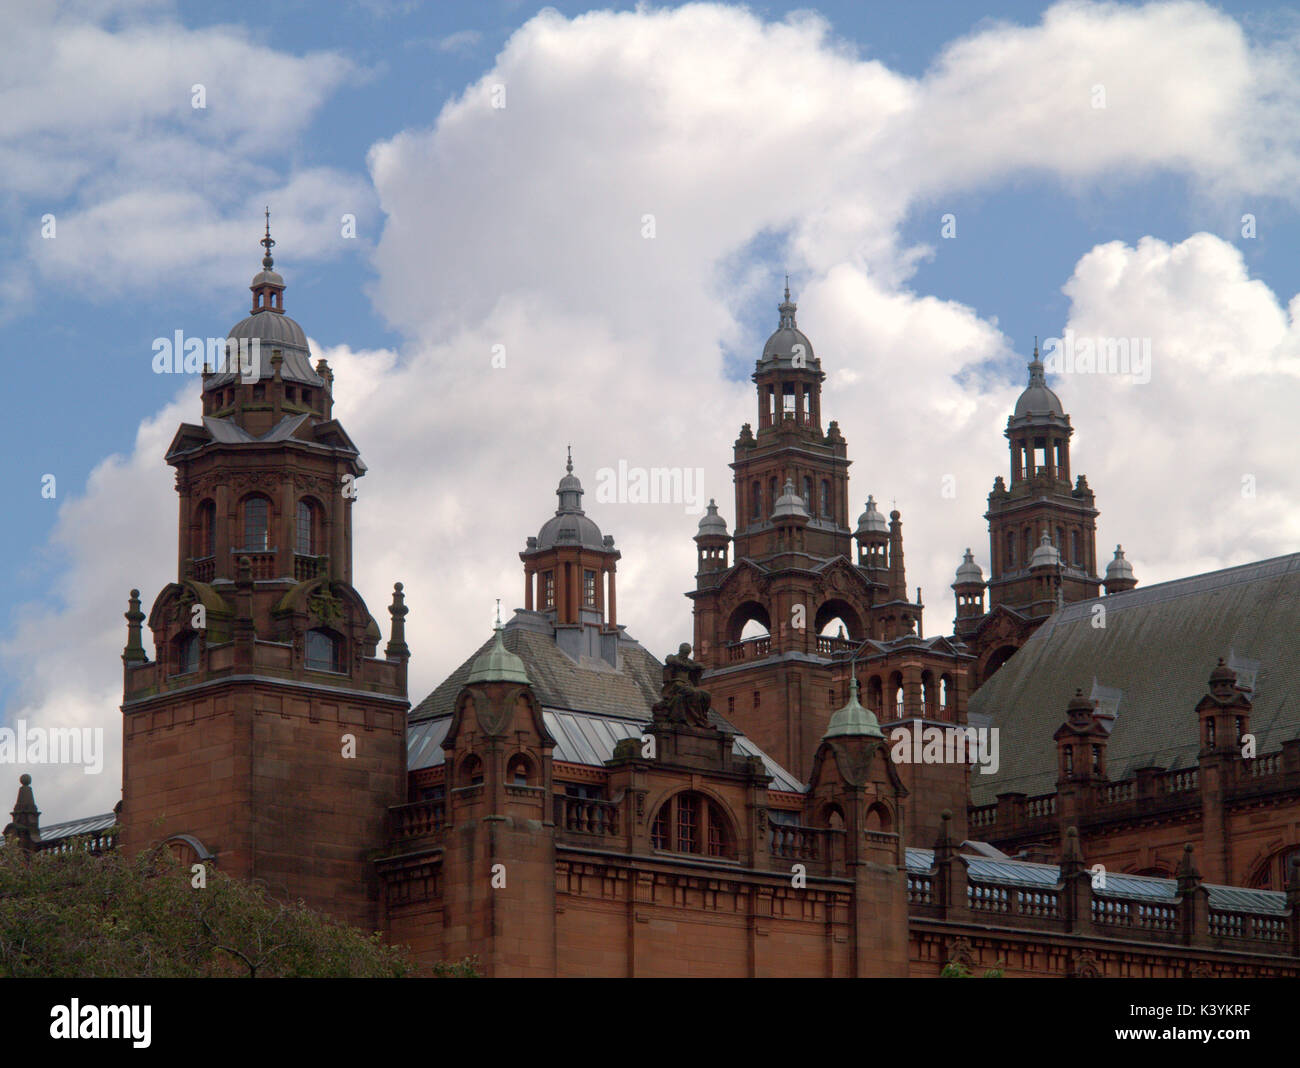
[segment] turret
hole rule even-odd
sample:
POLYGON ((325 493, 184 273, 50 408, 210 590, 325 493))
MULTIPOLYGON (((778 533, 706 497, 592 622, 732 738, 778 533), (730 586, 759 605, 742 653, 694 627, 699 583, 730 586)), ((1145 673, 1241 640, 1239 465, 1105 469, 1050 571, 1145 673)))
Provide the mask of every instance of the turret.
POLYGON ((714 499, 710 499, 705 516, 701 518, 694 540, 697 546, 697 575, 726 571, 728 564, 728 549, 731 539, 728 533, 726 522, 718 513, 718 508, 714 499))
POLYGON ((1132 589, 1138 584, 1131 563, 1126 560, 1122 546, 1117 544, 1114 557, 1107 567, 1103 585, 1108 596, 1117 593, 1132 589))
POLYGON ((1066 708, 1066 720, 1053 735, 1058 747, 1058 784, 1086 782, 1106 779, 1106 751, 1109 734, 1096 715, 1094 702, 1083 695, 1082 690, 1078 689, 1066 708))
POLYGON ((963 624, 978 620, 984 615, 984 596, 985 584, 981 569, 974 559, 971 549, 967 547, 962 563, 958 566, 952 587, 956 600, 956 612, 955 627, 960 632, 963 624))

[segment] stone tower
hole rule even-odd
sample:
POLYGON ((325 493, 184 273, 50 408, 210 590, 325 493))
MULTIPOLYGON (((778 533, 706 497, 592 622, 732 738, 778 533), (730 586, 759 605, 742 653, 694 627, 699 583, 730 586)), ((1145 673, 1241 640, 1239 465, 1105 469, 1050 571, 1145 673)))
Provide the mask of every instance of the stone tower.
MULTIPOLYGON (((908 684, 889 692, 891 716, 897 710, 892 698, 906 689, 907 714, 922 714, 922 672, 960 674, 951 646, 939 653, 920 637, 923 605, 907 597, 900 512, 893 511, 887 524, 871 499, 855 530, 848 525, 848 449, 836 421, 822 429, 821 385, 825 376, 810 340, 799 328, 787 286, 776 330, 767 340, 753 374, 758 404, 757 434, 745 423, 734 446, 735 532, 731 537, 713 502, 699 524, 697 585, 693 591, 695 655, 705 666, 715 708, 785 766, 806 776, 831 715, 848 697, 849 661, 856 653, 860 667, 884 679, 903 677, 904 665, 892 659, 892 643, 905 640, 908 684)), ((884 687, 877 685, 875 713, 883 713, 884 687)), ((950 701, 956 701, 959 687, 949 686, 950 701)))
POLYGON ((972 689, 990 677, 1059 605, 1099 597, 1101 590, 1095 547, 1097 510, 1093 493, 1082 474, 1071 483, 1070 440, 1074 430, 1057 394, 1046 384, 1044 366, 1035 345, 1027 384, 1005 429, 1010 455, 1010 484, 998 475, 988 499, 987 518, 990 536, 990 577, 985 585, 973 559, 963 560, 953 587, 959 604, 954 633, 977 655, 972 689), (982 612, 983 592, 987 588, 988 612, 982 612))
POLYGON ((304 330, 283 312, 284 279, 274 271, 268 220, 263 268, 252 280, 252 313, 230 331, 229 349, 242 342, 242 357, 203 372, 202 423, 181 425, 165 458, 175 470, 179 507, 177 580, 160 591, 147 618, 155 652, 151 661, 144 650, 139 592, 132 590, 124 661, 123 846, 132 853, 165 841, 187 861, 210 857, 228 873, 258 880, 361 926, 376 926, 375 886, 367 854, 384 836, 386 807, 404 801, 407 662, 402 585, 394 587, 391 639, 379 658, 380 630, 352 582, 352 510, 366 465, 332 411, 333 376, 323 359, 313 368, 304 330))

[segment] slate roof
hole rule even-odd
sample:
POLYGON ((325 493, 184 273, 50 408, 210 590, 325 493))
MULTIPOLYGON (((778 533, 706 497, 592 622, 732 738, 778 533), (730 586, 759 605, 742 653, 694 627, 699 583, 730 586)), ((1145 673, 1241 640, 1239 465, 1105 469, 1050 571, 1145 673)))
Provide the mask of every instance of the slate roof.
MULTIPOLYGON (((508 650, 523 659, 534 692, 543 708, 543 718, 556 743, 554 758, 564 762, 599 766, 612 757, 615 744, 625 738, 639 736, 652 717, 652 707, 662 692, 663 664, 632 639, 622 636, 619 641, 619 670, 600 659, 584 657, 576 661, 558 647, 552 636, 519 624, 516 617, 503 627, 502 640, 508 650)), ((441 765, 445 757, 441 745, 449 726, 455 700, 468 677, 474 660, 491 646, 495 638, 489 638, 408 715, 408 771, 441 765)), ((740 754, 760 757, 773 780, 770 789, 801 793, 805 788, 798 778, 777 764, 716 711, 709 712, 712 725, 734 736, 733 749, 740 754)))
MULTIPOLYGON (((563 652, 549 635, 517 625, 513 619, 503 627, 502 638, 507 650, 523 658, 535 694, 544 708, 563 709, 651 719, 651 706, 660 698, 663 665, 636 642, 623 636, 619 643, 619 671, 601 659, 583 657, 577 662, 563 652)), ((410 721, 452 714, 455 698, 467 680, 474 660, 489 649, 494 640, 491 636, 410 713, 410 721)))
MULTIPOLYGON (((969 878, 984 883, 1033 887, 1050 887, 1059 882, 1059 865, 1014 860, 964 856, 969 878)), ((1203 884, 1208 892, 1210 908, 1219 910, 1281 915, 1287 912, 1286 893, 1207 884, 1203 884)), ((1097 896, 1158 901, 1172 904, 1178 902, 1176 879, 1123 874, 1107 871, 1106 890, 1097 896)), ((906 848, 906 865, 909 873, 924 874, 933 868, 933 850, 906 848)))
POLYGON ((1208 690, 1208 678, 1219 657, 1251 668, 1257 662, 1250 727, 1261 753, 1278 750, 1282 742, 1300 735, 1300 649, 1294 635, 1300 614, 1300 552, 1068 605, 1051 616, 1004 666, 970 698, 971 716, 985 716, 1000 729, 1000 768, 996 774, 970 776, 974 804, 991 803, 999 792, 1048 793, 1055 787, 1057 757, 1052 737, 1076 688, 1107 699, 1116 714, 1106 755, 1111 780, 1127 779, 1139 767, 1187 768, 1196 764, 1198 745, 1195 706, 1208 690), (1105 605, 1105 628, 1092 626, 1093 606, 1105 605))

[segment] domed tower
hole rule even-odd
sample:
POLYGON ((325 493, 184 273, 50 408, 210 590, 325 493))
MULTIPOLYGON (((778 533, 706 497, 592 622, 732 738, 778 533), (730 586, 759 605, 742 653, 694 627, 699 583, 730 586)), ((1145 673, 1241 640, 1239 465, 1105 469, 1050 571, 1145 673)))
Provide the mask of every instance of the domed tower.
POLYGON ((889 570, 889 525, 877 508, 874 496, 869 495, 864 512, 859 516, 855 537, 858 544, 858 562, 876 582, 887 586, 889 570))
POLYGON ((1097 597, 1100 593, 1100 580, 1096 573, 1094 496, 1082 475, 1071 485, 1069 442, 1074 430, 1057 394, 1047 385, 1037 346, 1029 366, 1029 380, 1004 431, 1010 446, 1010 485, 996 484, 989 497, 990 551, 991 575, 988 585, 990 609, 1005 604, 1032 618, 1051 612, 1030 607, 1040 601, 1037 584, 1029 573, 1031 562, 1044 531, 1061 558, 1061 599, 1065 603, 1097 597))
POLYGON ((536 537, 529 537, 520 557, 525 566, 525 610, 543 613, 555 628, 557 643, 574 657, 615 655, 617 633, 615 572, 620 554, 611 535, 603 535, 596 523, 585 514, 581 503, 584 492, 580 481, 574 474, 570 450, 564 475, 556 490, 559 503, 554 515, 543 524, 536 537))
POLYGON ((848 467, 847 446, 834 420, 823 433, 820 391, 826 376, 808 338, 797 326, 796 309, 787 285, 779 311, 779 325, 766 342, 753 374, 758 403, 757 436, 746 423, 737 441, 732 468, 735 474, 736 498, 735 557, 759 560, 776 551, 774 511, 788 478, 809 512, 805 551, 818 557, 851 556, 847 493, 848 467))
POLYGON ((1081 474, 1071 483, 1070 439, 1074 431, 1059 397, 1048 385, 1036 343, 1026 385, 1004 430, 1010 449, 1010 483, 998 475, 988 498, 987 518, 990 535, 990 576, 987 583, 988 611, 981 622, 966 621, 961 624, 961 637, 978 658, 972 681, 976 687, 993 674, 1059 605, 1100 596, 1095 549, 1096 510, 1093 492, 1081 474), (1038 555, 1044 535, 1056 555, 1051 574, 1041 569, 1048 559, 1038 555))
POLYGON ((1121 545, 1117 544, 1114 557, 1107 566, 1105 579, 1103 583, 1106 594, 1110 595, 1135 588, 1138 583, 1131 564, 1126 558, 1121 545))
MULTIPOLYGON (((826 377, 810 340, 798 326, 787 283, 777 328, 766 341, 753 373, 758 405, 757 434, 747 422, 735 443, 733 463, 736 506, 732 563, 726 565, 726 527, 710 508, 695 536, 699 557, 694 603, 695 657, 708 668, 705 677, 715 707, 773 757, 802 775, 809 766, 832 713, 840 707, 849 682, 849 658, 860 651, 885 678, 915 674, 914 705, 921 710, 921 657, 912 646, 896 655, 889 643, 910 636, 931 656, 930 644, 920 639, 922 604, 907 597, 900 514, 894 510, 888 522, 871 500, 855 531, 849 525, 847 445, 835 421, 822 428, 821 385, 826 377), (866 653, 864 642, 879 641, 866 653)), ((944 650, 933 675, 960 673, 956 657, 944 650)))
POLYGON ((971 549, 967 547, 962 563, 958 566, 952 587, 956 600, 956 617, 954 623, 954 633, 959 638, 963 638, 976 627, 984 615, 984 598, 985 584, 981 569, 974 559, 971 549))
POLYGON ((728 565, 728 549, 731 539, 728 533, 726 522, 719 514, 715 499, 710 499, 705 516, 701 518, 695 538, 698 552, 697 575, 726 570, 728 565))
POLYGON ((380 629, 352 582, 352 510, 365 466, 356 447, 331 413, 333 379, 323 360, 313 369, 305 333, 284 311, 284 280, 273 268, 268 217, 263 268, 253 279, 253 313, 234 327, 228 349, 237 360, 203 374, 202 423, 181 425, 165 457, 176 473, 179 513, 177 579, 158 594, 147 620, 156 656, 150 661, 142 639, 145 616, 132 590, 124 662, 123 846, 133 852, 182 833, 203 843, 228 873, 259 879, 354 922, 375 926, 377 892, 367 854, 383 837, 387 807, 404 800, 408 649, 404 640, 405 595, 394 588, 391 639, 379 656, 380 629))

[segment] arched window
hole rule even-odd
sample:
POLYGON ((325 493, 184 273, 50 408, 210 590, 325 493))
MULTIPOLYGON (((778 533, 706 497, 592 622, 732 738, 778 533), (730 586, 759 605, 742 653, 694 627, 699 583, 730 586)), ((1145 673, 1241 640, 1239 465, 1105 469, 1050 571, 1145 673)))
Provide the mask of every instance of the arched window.
POLYGON ((873 674, 868 680, 866 689, 867 697, 867 707, 878 715, 883 715, 883 686, 881 677, 873 674))
POLYGON ((530 763, 528 759, 521 754, 511 759, 509 767, 508 781, 514 786, 529 786, 530 763))
POLYGON ((481 785, 484 779, 482 762, 478 756, 471 754, 465 759, 461 767, 461 786, 474 786, 481 785))
POLYGON ((804 494, 804 499, 810 513, 816 515, 816 502, 813 495, 813 481, 811 477, 806 476, 803 480, 804 494))
POLYGON ((890 694, 895 718, 903 719, 905 707, 902 678, 900 673, 894 672, 890 679, 890 694))
POLYGON ((761 483, 756 480, 752 482, 751 493, 751 510, 752 518, 757 519, 761 518, 762 498, 761 483))
POLYGON ((338 673, 343 672, 342 641, 337 635, 323 629, 316 629, 308 632, 306 636, 306 664, 308 669, 338 673))
POLYGON ((831 516, 830 489, 830 484, 829 480, 823 480, 821 486, 821 501, 820 514, 827 517, 831 516))
POLYGON ((892 818, 888 808, 883 804, 878 802, 873 804, 868 808, 865 818, 865 829, 869 832, 892 833, 892 818))
POLYGON ((215 555, 215 537, 216 515, 215 503, 210 500, 205 500, 199 505, 196 518, 195 541, 192 547, 192 556, 197 559, 209 558, 215 555))
POLYGON ((194 632, 187 632, 175 638, 175 668, 173 675, 183 675, 196 672, 199 666, 199 635, 194 632))
POLYGON ((702 794, 688 791, 676 794, 662 803, 652 823, 652 843, 655 849, 662 851, 705 855, 715 857, 730 857, 735 852, 735 839, 730 822, 721 806, 702 794))
POLYGON ((264 552, 269 549, 269 502, 264 496, 250 496, 243 501, 243 551, 264 552))
POLYGON ((949 711, 949 706, 952 699, 952 682, 951 678, 947 673, 940 676, 939 685, 939 707, 940 711, 945 713, 949 711))
POLYGON ((1082 566, 1082 562, 1079 535, 1078 531, 1072 531, 1070 536, 1071 538, 1071 559, 1076 567, 1082 566))
POLYGON ((769 480, 769 498, 768 513, 769 519, 775 510, 776 503, 780 493, 776 477, 769 480))
POLYGON ((1008 569, 1014 569, 1016 562, 1016 540, 1014 531, 1008 531, 1006 535, 1006 541, 1005 564, 1008 569))
POLYGON ((300 555, 308 556, 317 554, 316 521, 316 509, 312 502, 305 499, 298 501, 296 519, 296 552, 300 555))

